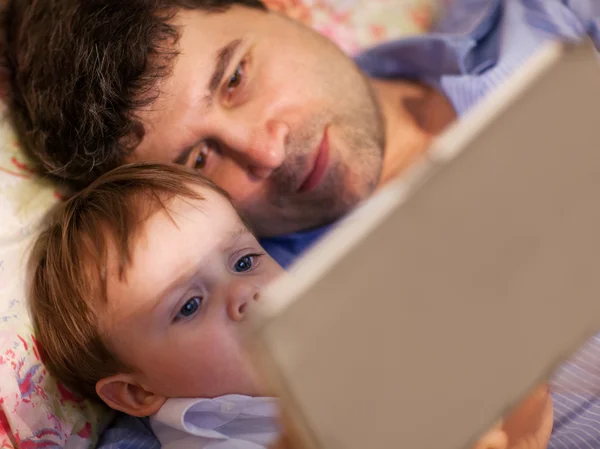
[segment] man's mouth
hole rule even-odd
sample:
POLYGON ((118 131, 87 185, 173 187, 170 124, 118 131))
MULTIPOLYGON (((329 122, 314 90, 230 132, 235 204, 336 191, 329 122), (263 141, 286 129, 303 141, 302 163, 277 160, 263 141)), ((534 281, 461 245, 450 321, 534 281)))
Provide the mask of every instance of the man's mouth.
POLYGON ((298 189, 298 193, 305 193, 310 191, 317 187, 323 179, 327 169, 329 161, 329 145, 327 129, 326 127, 325 129, 322 140, 317 148, 316 153, 312 161, 312 167, 304 180, 298 189))

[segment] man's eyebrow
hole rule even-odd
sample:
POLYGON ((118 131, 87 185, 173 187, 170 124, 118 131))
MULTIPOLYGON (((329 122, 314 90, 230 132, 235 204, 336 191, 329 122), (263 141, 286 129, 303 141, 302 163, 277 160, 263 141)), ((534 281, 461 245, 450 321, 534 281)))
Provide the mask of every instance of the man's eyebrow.
MULTIPOLYGON (((242 43, 242 39, 235 39, 219 49, 216 55, 214 69, 206 88, 208 93, 204 98, 204 103, 208 109, 212 106, 215 93, 221 83, 224 76, 225 72, 237 50, 242 43)), ((195 145, 194 145, 183 148, 173 162, 179 165, 186 165, 188 161, 189 156, 195 145)))
POLYGON ((224 46, 217 52, 215 66, 212 74, 207 85, 207 89, 209 93, 205 99, 206 103, 210 106, 212 103, 214 95, 224 76, 225 72, 242 41, 241 39, 235 39, 224 46))

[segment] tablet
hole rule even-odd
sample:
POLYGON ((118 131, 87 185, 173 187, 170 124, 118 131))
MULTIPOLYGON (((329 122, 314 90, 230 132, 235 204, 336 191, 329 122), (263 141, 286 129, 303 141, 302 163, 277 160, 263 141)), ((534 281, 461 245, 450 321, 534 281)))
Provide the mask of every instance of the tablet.
POLYGON ((600 114, 600 66, 594 49, 588 44, 578 46, 547 44, 523 68, 434 142, 430 151, 401 177, 360 206, 292 267, 288 275, 273 283, 252 312, 253 353, 275 393, 281 397, 302 442, 308 449, 469 448, 482 434, 600 328, 600 206, 600 114))

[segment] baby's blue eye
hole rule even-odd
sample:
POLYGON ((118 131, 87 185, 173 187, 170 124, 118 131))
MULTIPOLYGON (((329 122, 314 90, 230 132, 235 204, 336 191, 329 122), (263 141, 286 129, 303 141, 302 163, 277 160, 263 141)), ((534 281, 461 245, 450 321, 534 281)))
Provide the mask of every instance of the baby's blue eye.
POLYGON ((183 305, 178 314, 178 318, 183 318, 188 317, 194 314, 199 308, 202 302, 202 298, 197 296, 191 298, 183 305))
POLYGON ((241 273, 247 271, 252 268, 254 260, 254 257, 251 255, 246 255, 238 260, 235 264, 234 268, 235 272, 241 273))

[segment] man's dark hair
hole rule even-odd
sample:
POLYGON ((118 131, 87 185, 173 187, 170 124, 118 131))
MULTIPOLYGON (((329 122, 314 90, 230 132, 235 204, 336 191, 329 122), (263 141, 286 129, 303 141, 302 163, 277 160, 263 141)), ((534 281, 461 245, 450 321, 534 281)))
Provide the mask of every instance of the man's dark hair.
POLYGON ((15 124, 25 147, 43 172, 70 181, 77 187, 85 186, 103 173, 125 162, 125 158, 134 150, 144 136, 144 129, 135 112, 155 101, 157 81, 170 75, 177 51, 178 31, 171 21, 177 10, 181 8, 221 12, 236 4, 265 10, 261 0, 9 0, 3 19, 6 42, 5 57, 9 68, 11 105, 15 124))

